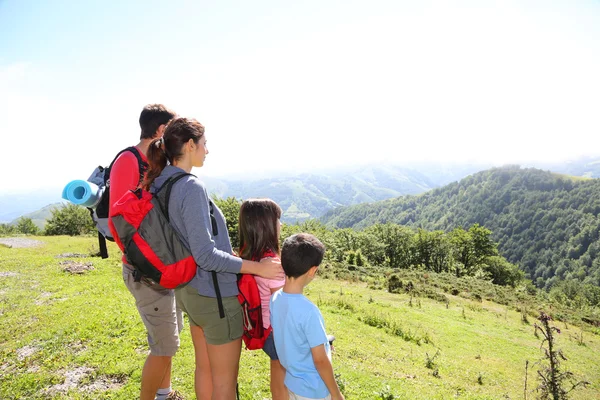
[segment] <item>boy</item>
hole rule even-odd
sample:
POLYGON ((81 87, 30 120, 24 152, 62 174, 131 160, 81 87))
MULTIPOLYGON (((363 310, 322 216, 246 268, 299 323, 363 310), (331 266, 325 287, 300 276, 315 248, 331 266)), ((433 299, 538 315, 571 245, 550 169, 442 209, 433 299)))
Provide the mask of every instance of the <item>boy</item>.
POLYGON ((344 399, 335 380, 331 360, 331 351, 324 325, 324 320, 318 308, 303 295, 303 289, 312 281, 323 258, 325 248, 317 238, 309 234, 301 233, 289 237, 284 242, 281 254, 281 262, 286 275, 286 282, 283 288, 273 294, 270 305, 271 313, 271 321, 276 349, 282 365, 286 371, 284 383, 289 390, 289 400, 306 400, 310 399, 337 400, 344 399))

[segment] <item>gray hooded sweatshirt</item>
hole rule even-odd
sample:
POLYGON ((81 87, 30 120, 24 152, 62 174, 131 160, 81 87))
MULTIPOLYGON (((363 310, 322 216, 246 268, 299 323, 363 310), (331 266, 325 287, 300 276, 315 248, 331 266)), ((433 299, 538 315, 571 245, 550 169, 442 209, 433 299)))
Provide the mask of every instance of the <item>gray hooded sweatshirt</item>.
MULTIPOLYGON (((191 252, 197 264, 197 274, 189 284, 198 290, 201 296, 216 297, 211 270, 217 272, 218 282, 222 297, 238 296, 237 275, 241 271, 242 259, 232 255, 232 249, 224 216, 220 209, 214 204, 214 216, 217 222, 218 234, 213 235, 209 204, 209 198, 203 182, 194 176, 189 176, 181 179, 173 185, 170 196, 168 213, 171 224, 181 241, 191 252)), ((186 173, 181 169, 169 164, 153 183, 149 191, 153 193, 162 186, 168 178, 177 173, 186 173)))

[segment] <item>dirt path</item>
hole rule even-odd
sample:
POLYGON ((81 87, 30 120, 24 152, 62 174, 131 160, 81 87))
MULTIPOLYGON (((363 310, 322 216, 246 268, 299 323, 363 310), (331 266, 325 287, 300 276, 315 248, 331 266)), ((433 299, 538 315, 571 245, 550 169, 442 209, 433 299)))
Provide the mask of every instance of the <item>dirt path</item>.
POLYGON ((43 242, 36 240, 26 238, 22 237, 8 237, 6 238, 0 238, 0 244, 10 248, 26 248, 39 246, 44 244, 43 242))

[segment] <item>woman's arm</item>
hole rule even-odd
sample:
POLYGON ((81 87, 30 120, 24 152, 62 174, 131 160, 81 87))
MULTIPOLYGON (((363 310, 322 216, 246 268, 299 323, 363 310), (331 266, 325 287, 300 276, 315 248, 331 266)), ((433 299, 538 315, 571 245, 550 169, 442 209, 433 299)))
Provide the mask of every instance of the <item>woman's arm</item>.
MULTIPOLYGON (((209 271, 235 273, 239 273, 242 266, 242 260, 238 257, 216 248, 215 242, 212 237, 212 222, 210 216, 209 200, 205 188, 198 179, 192 177, 187 181, 183 180, 182 187, 178 190, 174 190, 171 194, 170 204, 174 205, 181 204, 181 221, 183 225, 183 232, 181 232, 186 238, 193 257, 200 268, 209 271), (172 198, 176 194, 179 198, 172 198)), ((228 235, 227 230, 219 234, 228 235)))
MULTIPOLYGON (((269 259, 258 262, 245 260, 221 250, 217 249, 211 235, 212 229, 208 196, 204 187, 197 179, 191 178, 185 185, 183 189, 182 211, 182 219, 185 231, 193 257, 200 268, 208 271, 253 274, 269 279, 280 279, 284 276, 280 261, 269 259)), ((220 234, 228 234, 226 231, 220 234)))
POLYGON ((246 260, 242 260, 242 267, 240 273, 257 275, 267 279, 272 279, 276 280, 283 279, 285 275, 281 265, 281 262, 277 259, 270 258, 266 258, 260 261, 262 262, 257 262, 246 260))

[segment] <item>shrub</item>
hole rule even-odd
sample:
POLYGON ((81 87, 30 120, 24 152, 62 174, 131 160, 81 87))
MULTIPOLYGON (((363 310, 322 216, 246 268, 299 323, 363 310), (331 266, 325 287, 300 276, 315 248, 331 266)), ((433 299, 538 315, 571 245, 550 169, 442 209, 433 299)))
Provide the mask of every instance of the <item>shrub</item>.
POLYGON ((69 204, 62 208, 54 209, 52 212, 52 217, 48 220, 45 231, 45 235, 68 235, 73 236, 90 233, 94 231, 95 227, 91 218, 90 213, 86 208, 71 204, 69 204))
POLYGON ((17 221, 17 225, 16 228, 18 232, 23 234, 30 235, 34 235, 39 234, 39 230, 38 228, 33 222, 31 218, 24 217, 20 217, 17 221))

